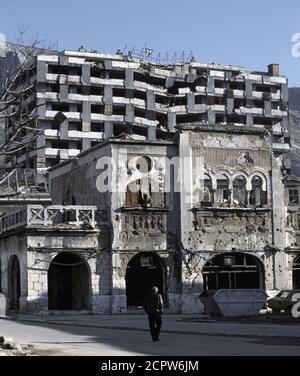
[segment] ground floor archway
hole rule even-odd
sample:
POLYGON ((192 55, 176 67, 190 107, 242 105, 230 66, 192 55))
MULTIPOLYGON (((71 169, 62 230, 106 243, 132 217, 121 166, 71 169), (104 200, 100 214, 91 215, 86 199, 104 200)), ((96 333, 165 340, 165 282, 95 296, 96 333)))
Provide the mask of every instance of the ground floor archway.
POLYGON ((126 282, 126 288, 127 306, 141 306, 145 297, 150 291, 152 286, 157 286, 161 294, 164 295, 164 272, 165 272, 161 258, 156 253, 139 253, 132 258, 127 265, 125 278, 126 282))
POLYGON ((299 256, 295 258, 293 264, 293 268, 292 272, 293 276, 293 289, 300 289, 300 256, 299 256))
POLYGON ((225 289, 254 289, 263 288, 264 282, 264 276, 263 267, 260 261, 254 256, 243 253, 235 253, 225 253, 219 254, 209 260, 205 265, 203 269, 203 274, 204 290, 225 289))
POLYGON ((86 262, 79 256, 73 253, 64 252, 57 255, 50 264, 48 272, 48 306, 49 310, 83 310, 89 308, 90 296, 90 273, 86 262))
POLYGON ((11 310, 19 310, 19 301, 21 293, 20 271, 20 266, 18 257, 15 255, 10 258, 8 266, 8 309, 11 310))

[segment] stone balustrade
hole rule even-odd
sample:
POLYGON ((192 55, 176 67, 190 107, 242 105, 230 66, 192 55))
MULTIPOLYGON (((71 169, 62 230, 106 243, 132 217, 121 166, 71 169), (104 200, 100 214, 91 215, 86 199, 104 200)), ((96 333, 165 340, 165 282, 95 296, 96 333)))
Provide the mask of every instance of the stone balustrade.
POLYGON ((97 209, 95 206, 85 206, 73 205, 71 206, 55 205, 45 207, 41 205, 28 205, 28 206, 16 209, 0 217, 0 234, 22 227, 33 227, 63 225, 69 225, 77 227, 86 226, 93 228, 96 226, 95 214, 97 209))

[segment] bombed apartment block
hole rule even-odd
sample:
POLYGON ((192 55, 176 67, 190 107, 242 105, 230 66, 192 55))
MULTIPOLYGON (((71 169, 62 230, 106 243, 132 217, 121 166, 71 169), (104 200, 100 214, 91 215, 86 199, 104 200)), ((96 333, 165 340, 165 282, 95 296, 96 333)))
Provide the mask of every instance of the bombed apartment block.
MULTIPOLYGON (((279 65, 271 64, 266 72, 252 72, 239 67, 197 63, 194 58, 187 62, 160 64, 132 57, 131 53, 102 54, 81 49, 77 51, 39 53, 34 59, 32 67, 22 74, 15 83, 23 89, 31 88, 22 100, 23 110, 28 113, 36 108, 41 133, 32 142, 25 152, 23 150, 15 156, 7 159, 7 166, 29 167, 43 170, 55 165, 60 161, 75 157, 82 151, 109 138, 125 135, 142 140, 169 140, 176 136, 176 126, 184 123, 225 126, 229 124, 236 126, 266 129, 272 134, 274 151, 279 152, 288 148, 286 130, 288 111, 288 93, 287 80, 279 75, 279 65)), ((8 119, 7 130, 7 137, 14 132, 14 116, 8 119)), ((19 141, 30 139, 30 128, 22 132, 19 141)), ((18 113, 14 107, 8 111, 18 113)))

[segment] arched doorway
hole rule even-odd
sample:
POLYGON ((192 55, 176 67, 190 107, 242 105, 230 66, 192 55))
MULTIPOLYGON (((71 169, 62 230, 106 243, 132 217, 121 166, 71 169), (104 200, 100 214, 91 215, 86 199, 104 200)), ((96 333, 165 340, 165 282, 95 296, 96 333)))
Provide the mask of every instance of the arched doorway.
POLYGON ((203 269, 204 290, 225 289, 254 289, 263 288, 264 281, 263 274, 263 267, 259 260, 255 257, 244 253, 223 253, 214 257, 206 263, 203 269))
POLYGON ((48 306, 49 310, 81 310, 89 308, 90 294, 90 275, 88 267, 85 261, 78 255, 71 253, 64 252, 57 255, 50 264, 48 272, 48 306))
POLYGON ((164 269, 160 257, 154 253, 139 253, 132 258, 129 262, 126 269, 126 286, 127 306, 141 306, 145 297, 150 291, 152 286, 157 286, 161 294, 165 293, 163 288, 164 280, 164 269))
POLYGON ((11 310, 19 310, 19 303, 21 287, 20 280, 20 266, 18 258, 15 254, 10 259, 8 266, 8 309, 11 310))
POLYGON ((293 278, 293 289, 300 289, 300 256, 299 256, 295 258, 293 264, 293 272, 292 270, 293 278))

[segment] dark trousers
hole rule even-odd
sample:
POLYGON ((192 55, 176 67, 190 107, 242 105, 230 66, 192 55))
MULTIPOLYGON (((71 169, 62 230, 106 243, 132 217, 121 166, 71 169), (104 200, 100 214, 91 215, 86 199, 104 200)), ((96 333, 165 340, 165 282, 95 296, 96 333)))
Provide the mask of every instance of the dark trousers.
POLYGON ((148 316, 149 323, 151 334, 152 340, 154 341, 158 339, 159 339, 160 331, 162 323, 161 317, 161 313, 159 312, 155 312, 157 313, 149 313, 148 316))

